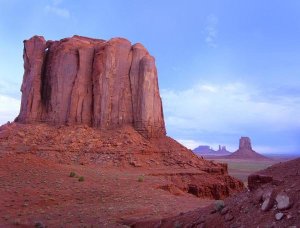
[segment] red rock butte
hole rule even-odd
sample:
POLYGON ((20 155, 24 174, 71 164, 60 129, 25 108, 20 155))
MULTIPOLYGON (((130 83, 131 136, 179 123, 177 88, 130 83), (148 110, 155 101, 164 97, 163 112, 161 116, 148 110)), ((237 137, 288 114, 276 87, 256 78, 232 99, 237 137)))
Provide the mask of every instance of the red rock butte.
POLYGON ((108 41, 77 36, 56 41, 47 41, 41 36, 34 36, 28 40, 24 40, 24 67, 25 71, 21 88, 22 96, 20 113, 16 120, 22 123, 44 122, 55 125, 68 124, 82 124, 101 129, 111 129, 126 125, 130 125, 145 137, 152 138, 159 137, 166 134, 161 99, 159 92, 157 73, 155 60, 141 44, 132 45, 128 40, 121 38, 114 38, 108 41))

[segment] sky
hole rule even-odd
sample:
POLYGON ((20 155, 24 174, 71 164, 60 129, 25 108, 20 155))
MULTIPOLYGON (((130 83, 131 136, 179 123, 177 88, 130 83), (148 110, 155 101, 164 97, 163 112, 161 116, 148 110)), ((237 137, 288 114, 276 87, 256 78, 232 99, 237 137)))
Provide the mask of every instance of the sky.
POLYGON ((158 71, 160 91, 162 96, 167 134, 192 149, 199 145, 209 145, 216 149, 220 143, 232 151, 238 148, 238 141, 241 136, 247 136, 251 138, 255 150, 262 153, 300 153, 300 1, 296 0, 191 0, 185 1, 167 0, 40 0, 0 0, 0 124, 11 121, 18 115, 21 95, 20 90, 23 74, 23 40, 28 39, 34 35, 42 35, 48 40, 56 40, 76 35, 105 39, 116 37, 125 37, 133 43, 141 42, 155 58, 158 71))

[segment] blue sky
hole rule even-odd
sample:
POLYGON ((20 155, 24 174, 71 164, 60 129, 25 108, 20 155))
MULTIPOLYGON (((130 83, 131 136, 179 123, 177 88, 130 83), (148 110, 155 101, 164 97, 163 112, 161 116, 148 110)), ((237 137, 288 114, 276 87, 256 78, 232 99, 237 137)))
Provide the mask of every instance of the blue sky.
POLYGON ((279 1, 275 0, 192 0, 188 1, 164 0, 127 0, 106 1, 98 0, 87 1, 79 0, 0 0, 0 124, 13 119, 19 111, 20 97, 20 89, 23 73, 23 62, 22 58, 23 40, 37 34, 53 40, 71 36, 75 34, 105 39, 116 37, 125 37, 133 43, 140 42, 155 56, 159 75, 159 82, 163 103, 168 134, 192 149, 199 144, 207 144, 215 147, 219 144, 227 145, 231 150, 237 149, 239 136, 250 136, 257 152, 268 153, 291 153, 300 152, 300 1, 294 0, 279 1))

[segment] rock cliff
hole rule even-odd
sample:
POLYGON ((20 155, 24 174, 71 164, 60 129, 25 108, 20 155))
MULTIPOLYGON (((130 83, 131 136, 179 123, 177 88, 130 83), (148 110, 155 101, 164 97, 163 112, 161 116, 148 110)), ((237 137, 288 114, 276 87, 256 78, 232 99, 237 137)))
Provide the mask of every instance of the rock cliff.
POLYGON ((21 89, 22 95, 21 108, 17 121, 23 123, 45 122, 53 125, 70 124, 82 124, 101 129, 111 129, 126 125, 132 126, 145 137, 158 137, 166 133, 163 115, 162 104, 159 92, 155 60, 141 44, 132 45, 128 40, 121 38, 115 38, 108 41, 77 36, 56 41, 46 41, 42 36, 36 36, 24 41, 24 75, 21 89))

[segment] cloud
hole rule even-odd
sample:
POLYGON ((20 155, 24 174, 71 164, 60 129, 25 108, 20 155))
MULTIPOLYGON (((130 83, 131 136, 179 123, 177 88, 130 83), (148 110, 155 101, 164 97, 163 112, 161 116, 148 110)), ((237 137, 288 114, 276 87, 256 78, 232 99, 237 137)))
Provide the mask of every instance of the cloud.
POLYGON ((178 139, 177 141, 189 149, 194 149, 200 145, 206 145, 201 142, 195 140, 187 139, 189 140, 182 139, 178 139))
POLYGON ((217 30, 218 24, 218 17, 212 14, 206 18, 205 35, 205 41, 208 45, 210 47, 216 48, 217 46, 216 40, 218 35, 218 28, 217 30))
POLYGON ((58 5, 62 3, 64 1, 62 0, 53 0, 53 5, 57 6, 58 5))
POLYGON ((20 106, 20 100, 10 97, 9 96, 0 94, 0 125, 4 124, 9 121, 13 121, 17 116, 19 112, 20 106))
POLYGON ((58 16, 65 18, 70 18, 70 14, 69 10, 66 9, 59 6, 63 1, 64 0, 53 0, 51 5, 48 5, 45 7, 45 11, 48 13, 52 13, 57 15, 58 16))
POLYGON ((287 135, 295 136, 294 132, 300 132, 300 95, 296 96, 287 94, 269 94, 265 89, 238 82, 224 84, 208 83, 209 82, 196 85, 191 88, 179 91, 171 90, 162 90, 162 95, 166 125, 169 134, 178 139, 186 146, 190 148, 195 147, 196 144, 201 145, 198 139, 207 145, 214 146, 220 144, 224 144, 233 150, 237 149, 238 143, 238 138, 244 134, 257 136, 254 144, 268 152, 287 148, 276 148, 282 141, 284 137, 292 142, 293 139, 287 135), (268 145, 271 141, 273 145, 268 145), (259 138, 263 136, 267 138, 259 138))
POLYGON ((201 129, 207 131, 219 131, 223 129, 227 131, 239 131, 244 127, 249 127, 249 125, 262 126, 268 127, 275 131, 279 131, 292 128, 290 127, 300 128, 300 97, 276 97, 276 100, 270 99, 265 99, 264 91, 241 83, 236 82, 225 84, 212 84, 206 83, 197 85, 192 88, 180 91, 168 90, 162 90, 162 96, 164 104, 164 110, 166 114, 166 122, 171 125, 189 129, 201 129))

